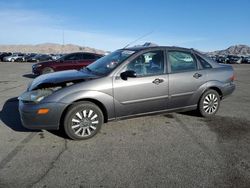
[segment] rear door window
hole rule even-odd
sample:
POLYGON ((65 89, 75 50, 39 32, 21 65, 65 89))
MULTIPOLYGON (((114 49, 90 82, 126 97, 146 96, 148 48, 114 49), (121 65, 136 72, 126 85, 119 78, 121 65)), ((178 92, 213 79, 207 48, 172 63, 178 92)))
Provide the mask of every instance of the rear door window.
POLYGON ((173 73, 180 72, 192 71, 197 70, 197 63, 194 57, 191 53, 187 52, 179 51, 169 51, 168 54, 168 61, 170 65, 172 74, 173 73))

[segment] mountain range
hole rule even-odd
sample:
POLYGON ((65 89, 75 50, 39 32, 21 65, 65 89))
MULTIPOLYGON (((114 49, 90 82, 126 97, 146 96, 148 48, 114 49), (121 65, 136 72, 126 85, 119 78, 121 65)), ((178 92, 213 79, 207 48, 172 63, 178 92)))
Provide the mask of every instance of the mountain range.
MULTIPOLYGON (((106 51, 89 47, 86 47, 72 44, 68 44, 64 45, 52 43, 43 43, 45 44, 31 45, 0 45, 0 52, 11 52, 32 53, 48 53, 50 54, 63 53, 82 52, 89 52, 101 54, 105 54, 107 52, 106 51)), ((250 46, 244 45, 235 45, 227 48, 228 49, 214 51, 212 52, 205 52, 206 54, 211 56, 220 55, 250 55, 250 46)), ((145 43, 148 44, 154 44, 152 43, 145 43)))
POLYGON ((0 52, 12 52, 31 53, 41 53, 52 54, 63 53, 82 52, 90 52, 100 54, 104 54, 105 52, 105 51, 89 47, 86 47, 72 44, 68 44, 64 45, 52 43, 43 43, 45 44, 31 45, 0 45, 0 52))
POLYGON ((212 51, 214 52, 208 52, 207 54, 212 56, 219 55, 224 55, 222 56, 229 55, 250 55, 250 46, 244 45, 233 45, 235 46, 231 46, 226 49, 222 50, 212 51))

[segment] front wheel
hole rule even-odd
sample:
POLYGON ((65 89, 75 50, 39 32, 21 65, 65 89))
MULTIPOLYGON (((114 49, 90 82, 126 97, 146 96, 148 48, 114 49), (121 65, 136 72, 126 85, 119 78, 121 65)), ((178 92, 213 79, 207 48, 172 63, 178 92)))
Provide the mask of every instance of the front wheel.
POLYGON ((220 97, 217 91, 211 89, 207 91, 202 95, 202 96, 199 102, 198 109, 200 114, 204 117, 210 117, 215 115, 219 108, 220 104, 220 97))
POLYGON ((53 69, 49 67, 45 67, 42 71, 42 74, 46 74, 54 72, 54 70, 53 69))
POLYGON ((79 102, 74 104, 70 107, 69 108, 66 114, 64 121, 64 128, 65 132, 71 139, 76 140, 82 140, 87 139, 92 137, 99 131, 101 127, 104 122, 104 119, 103 114, 99 107, 93 103, 85 101, 83 102, 79 102))

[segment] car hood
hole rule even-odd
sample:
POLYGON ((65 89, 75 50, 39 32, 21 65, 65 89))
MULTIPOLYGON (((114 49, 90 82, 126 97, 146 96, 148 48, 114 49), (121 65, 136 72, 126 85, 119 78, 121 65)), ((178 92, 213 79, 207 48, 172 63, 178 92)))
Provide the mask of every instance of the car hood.
POLYGON ((65 86, 69 83, 78 83, 83 81, 95 79, 100 77, 101 76, 92 73, 87 70, 83 70, 79 71, 75 70, 69 70, 67 71, 63 71, 52 73, 47 74, 39 76, 40 77, 35 78, 28 88, 28 91, 30 91, 38 89, 53 87, 61 86, 65 86))
MULTIPOLYGON (((50 64, 57 63, 57 62, 53 60, 47 61, 49 60, 44 60, 43 62, 37 63, 43 66, 49 65, 50 64)), ((39 58, 38 57, 38 59, 39 59, 39 58)))

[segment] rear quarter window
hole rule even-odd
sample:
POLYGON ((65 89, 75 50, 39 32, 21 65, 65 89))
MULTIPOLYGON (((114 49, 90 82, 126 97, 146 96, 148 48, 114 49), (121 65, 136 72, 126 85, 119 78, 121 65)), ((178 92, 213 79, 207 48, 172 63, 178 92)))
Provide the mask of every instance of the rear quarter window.
POLYGON ((197 58, 201 65, 203 69, 208 69, 213 67, 204 59, 198 55, 196 55, 197 58))

